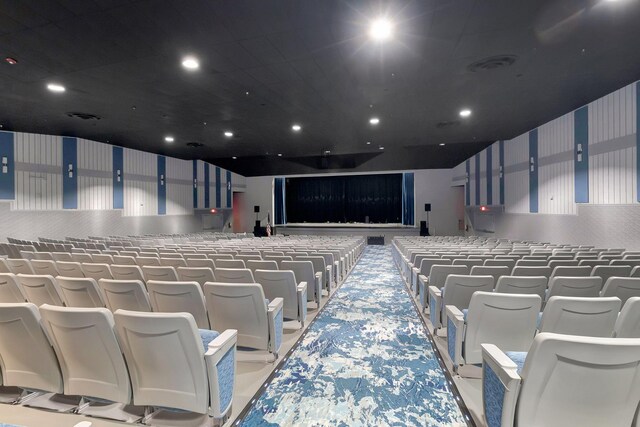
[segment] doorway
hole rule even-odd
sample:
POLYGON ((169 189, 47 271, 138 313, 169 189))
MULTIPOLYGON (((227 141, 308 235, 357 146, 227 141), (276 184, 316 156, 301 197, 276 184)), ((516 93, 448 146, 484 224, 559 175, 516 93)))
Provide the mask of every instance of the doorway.
POLYGON ((244 225, 243 216, 245 204, 245 192, 233 192, 232 197, 233 197, 232 212, 232 229, 234 233, 239 233, 244 232, 244 225))

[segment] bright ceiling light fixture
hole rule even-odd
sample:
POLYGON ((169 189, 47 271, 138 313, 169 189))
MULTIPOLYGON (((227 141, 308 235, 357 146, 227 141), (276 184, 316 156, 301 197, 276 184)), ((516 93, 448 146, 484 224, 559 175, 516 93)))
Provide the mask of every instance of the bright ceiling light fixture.
POLYGON ((301 126, 299 124, 296 124, 292 125, 291 129, 295 132, 299 132, 301 130, 301 126))
POLYGON ((469 117, 471 114, 472 113, 470 109, 464 109, 459 112, 459 115, 464 118, 469 117))
POLYGON ((64 92, 67 90, 66 89, 63 85, 56 83, 51 83, 47 84, 47 89, 53 92, 60 93, 64 92))
POLYGON ((175 141, 174 137, 170 136, 167 136, 164 138, 165 142, 171 143, 175 141))
POLYGON ((379 41, 383 41, 387 40, 392 37, 393 33, 393 26, 391 22, 385 18, 380 18, 371 22, 369 29, 369 36, 374 40, 379 41))
POLYGON ((230 138, 234 136, 233 132, 229 131, 225 131, 224 134, 224 136, 230 138))
POLYGON ((445 143, 440 143, 439 146, 445 146, 445 143))
POLYGON ((182 66, 187 69, 190 70, 195 70, 199 68, 200 64, 197 58, 193 57, 185 57, 182 61, 182 66))
POLYGON ((375 125, 379 124, 380 120, 378 119, 380 118, 374 117, 370 119, 369 122, 371 125, 375 125))

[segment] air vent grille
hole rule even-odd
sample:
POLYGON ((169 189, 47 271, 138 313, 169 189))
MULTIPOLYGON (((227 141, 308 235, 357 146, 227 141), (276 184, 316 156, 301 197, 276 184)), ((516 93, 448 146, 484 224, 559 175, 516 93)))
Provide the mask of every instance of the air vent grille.
POLYGON ((101 117, 93 114, 88 113, 76 112, 70 112, 66 113, 68 117, 81 119, 84 120, 101 120, 101 117))
POLYGON ((471 64, 467 67, 469 71, 473 72, 488 71, 506 67, 513 65, 517 61, 517 56, 513 55, 496 55, 498 56, 493 56, 482 59, 471 64))

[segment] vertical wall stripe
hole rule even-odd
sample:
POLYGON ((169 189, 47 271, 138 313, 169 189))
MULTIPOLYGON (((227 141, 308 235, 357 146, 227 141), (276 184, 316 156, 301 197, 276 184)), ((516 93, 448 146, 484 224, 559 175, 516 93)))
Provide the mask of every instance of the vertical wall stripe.
POLYGON ((158 155, 157 158, 158 189, 158 215, 166 215, 166 160, 165 156, 158 155))
POLYGON ((204 207, 206 208, 210 208, 210 166, 208 163, 204 163, 204 207))
POLYGON ((124 172, 123 149, 122 147, 112 146, 112 160, 113 168, 112 166, 113 180, 113 209, 124 209, 124 172))
POLYGON ((0 173, 0 199, 7 200, 11 200, 15 199, 15 184, 14 133, 1 131, 0 134, 0 156, 2 163, 0 173))
POLYGON ((492 206, 493 202, 493 196, 492 192, 493 182, 492 170, 493 166, 492 153, 492 145, 486 151, 486 173, 487 195, 487 204, 492 206))
POLYGON ((77 209, 78 205, 77 178, 77 139, 72 137, 63 137, 62 155, 63 195, 63 209, 77 209))
POLYGON ((636 82, 636 171, 637 195, 636 200, 640 203, 640 82, 636 82))
POLYGON ((192 162, 193 168, 192 184, 193 188, 193 208, 196 209, 198 208, 198 195, 197 174, 197 160, 193 160, 192 162))
POLYGON ((535 129, 529 132, 529 201, 530 213, 538 213, 538 139, 538 129, 535 129))
POLYGON ((231 171, 227 171, 226 174, 226 178, 227 198, 227 208, 231 208, 232 206, 232 175, 231 171))
POLYGON ((589 126, 588 119, 589 115, 588 106, 584 106, 574 112, 574 173, 575 203, 589 203, 589 126))
POLYGON ((499 197, 501 206, 505 204, 505 174, 504 170, 505 166, 504 143, 504 141, 500 139, 499 144, 499 191, 500 193, 499 197))
POLYGON ((477 154, 473 157, 475 157, 475 204, 476 206, 480 205, 480 156, 481 155, 477 154))
POLYGON ((470 206, 471 203, 470 198, 470 159, 467 159, 465 163, 466 163, 465 186, 465 198, 466 206, 470 206))
POLYGON ((216 203, 215 207, 217 208, 221 208, 221 171, 219 167, 215 168, 216 189, 216 203))

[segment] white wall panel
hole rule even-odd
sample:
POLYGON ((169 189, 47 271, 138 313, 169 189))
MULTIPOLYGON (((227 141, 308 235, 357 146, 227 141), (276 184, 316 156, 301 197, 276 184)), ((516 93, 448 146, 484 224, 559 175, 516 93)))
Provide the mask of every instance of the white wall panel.
POLYGON ((220 178, 221 182, 220 186, 221 190, 221 205, 219 205, 223 208, 227 208, 227 175, 226 177, 227 172, 224 168, 220 168, 220 178))
POLYGON ((167 157, 166 162, 167 189, 166 198, 167 215, 185 215, 193 213, 193 189, 192 182, 193 176, 192 165, 192 161, 187 160, 183 160, 167 157))
POLYGON ((128 149, 124 149, 124 192, 125 206, 123 216, 140 216, 157 215, 158 209, 157 186, 157 155, 140 151, 128 149))
POLYGON ((636 148, 633 142, 633 136, 636 132, 636 93, 634 83, 595 101, 589 104, 589 199, 591 204, 629 204, 635 202, 636 188, 636 148), (610 147, 619 147, 619 149, 606 149, 610 147))
POLYGON ((539 212, 550 214, 576 214, 575 198, 574 165, 574 113, 569 113, 538 128, 538 186, 539 212))
POLYGON ((23 133, 15 133, 15 160, 16 175, 15 179, 16 191, 16 199, 13 206, 19 210, 53 210, 62 209, 62 173, 61 169, 62 159, 62 137, 57 136, 23 133))
POLYGON ((233 191, 240 191, 242 192, 246 190, 246 178, 243 176, 232 172, 233 191))
POLYGON ((462 162, 462 163, 458 165, 452 169, 452 176, 451 180, 452 182, 452 186, 457 186, 466 184, 465 183, 465 177, 466 171, 465 166, 465 162, 462 162))
POLYGON ((469 205, 472 206, 476 205, 475 198, 476 190, 476 172, 475 174, 476 167, 475 156, 469 159, 469 180, 468 185, 469 187, 470 201, 469 205))
POLYGON ((112 146, 89 140, 81 139, 77 139, 78 195, 78 209, 83 210, 102 210, 113 209, 113 180, 112 176, 113 160, 113 150, 112 146))
POLYGON ((505 211, 511 213, 529 213, 529 188, 528 153, 529 155, 528 133, 527 133, 508 141, 504 141, 505 161, 505 211))
POLYGON ((499 154, 499 142, 495 142, 490 148, 492 151, 492 205, 500 205, 500 190, 499 167, 500 163, 499 154))
POLYGON ((478 154, 480 158, 480 205, 487 205, 487 183, 486 174, 487 148, 478 154))
POLYGON ((197 190, 198 194, 198 198, 197 207, 200 208, 204 208, 204 199, 205 201, 204 195, 205 189, 204 191, 205 186, 204 173, 204 162, 198 159, 197 164, 197 176, 198 186, 197 190))

